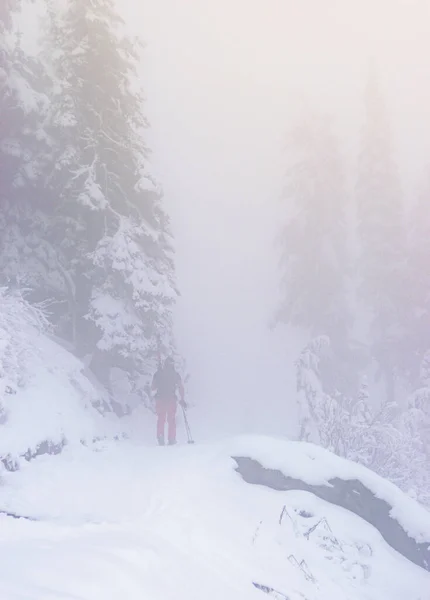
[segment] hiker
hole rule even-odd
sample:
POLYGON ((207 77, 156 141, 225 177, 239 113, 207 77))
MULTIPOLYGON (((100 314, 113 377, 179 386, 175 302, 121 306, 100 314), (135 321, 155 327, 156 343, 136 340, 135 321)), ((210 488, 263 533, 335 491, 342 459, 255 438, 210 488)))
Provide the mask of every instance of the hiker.
POLYGON ((157 439, 159 445, 164 445, 165 441, 164 435, 166 419, 168 426, 168 442, 171 446, 176 443, 176 420, 177 398, 176 393, 179 389, 181 407, 187 408, 184 398, 184 387, 180 376, 175 367, 174 362, 172 357, 168 357, 158 368, 154 375, 151 388, 155 393, 157 421, 157 439))

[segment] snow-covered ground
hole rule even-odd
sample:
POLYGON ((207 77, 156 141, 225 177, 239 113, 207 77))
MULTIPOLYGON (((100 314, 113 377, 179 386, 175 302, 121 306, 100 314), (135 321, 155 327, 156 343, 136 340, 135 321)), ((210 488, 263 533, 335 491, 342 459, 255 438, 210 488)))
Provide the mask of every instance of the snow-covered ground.
MULTIPOLYGON (((280 600, 358 600, 430 600, 430 574, 392 549, 374 527, 351 512, 328 503, 305 491, 277 491, 245 482, 237 472, 233 456, 252 457, 267 469, 275 469, 313 485, 326 485, 331 478, 358 479, 377 497, 392 505, 391 516, 419 543, 430 541, 430 514, 392 485, 363 468, 314 446, 267 436, 248 436, 174 447, 153 447, 155 421, 143 408, 120 420, 108 410, 108 397, 88 376, 82 363, 46 335, 43 316, 23 301, 0 290, 0 455, 5 463, 19 465, 17 472, 2 470, 0 484, 0 581, 0 600, 201 600, 252 600, 269 593, 280 600), (22 455, 35 454, 48 442, 65 447, 60 455, 41 455, 28 462, 22 455), (5 512, 30 518, 14 519, 5 512)), ((190 415, 198 440, 217 437, 205 435, 196 409, 190 415)), ((179 416, 179 437, 183 440, 183 427, 179 416)))
MULTIPOLYGON (((317 599, 428 600, 430 596, 430 573, 416 566, 388 546, 376 529, 350 512, 320 500, 308 492, 279 492, 245 483, 236 471, 232 455, 252 455, 270 468, 295 467, 305 480, 322 480, 341 473, 349 464, 310 446, 257 437, 244 437, 208 444, 157 448, 126 442, 100 443, 96 450, 68 448, 60 456, 43 456, 24 464, 20 471, 3 474, 0 508, 36 518, 32 521, 2 516, 0 520, 0 599, 5 600, 175 600, 179 598, 217 600, 262 598, 271 588, 273 597, 317 599)), ((427 535, 430 529, 430 516, 411 500, 376 476, 368 475, 368 484, 383 497, 389 494, 398 518, 418 536, 427 535)), ((355 478, 354 464, 350 476, 355 478)))
POLYGON ((29 305, 21 295, 0 288, 0 458, 18 464, 25 453, 35 454, 41 444, 49 443, 57 447, 64 443, 80 446, 82 442, 91 443, 94 438, 115 435, 117 424, 110 413, 103 415, 109 401, 107 393, 93 384, 85 372, 83 363, 50 337, 46 319, 41 311, 29 305))

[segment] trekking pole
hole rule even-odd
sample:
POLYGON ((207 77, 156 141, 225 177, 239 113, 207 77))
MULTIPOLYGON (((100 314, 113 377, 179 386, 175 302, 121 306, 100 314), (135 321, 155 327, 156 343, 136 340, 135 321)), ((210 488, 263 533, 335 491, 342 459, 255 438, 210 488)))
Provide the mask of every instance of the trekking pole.
POLYGON ((195 443, 192 437, 191 431, 186 413, 185 407, 183 405, 182 408, 184 419, 185 427, 188 440, 188 444, 193 444, 195 443))

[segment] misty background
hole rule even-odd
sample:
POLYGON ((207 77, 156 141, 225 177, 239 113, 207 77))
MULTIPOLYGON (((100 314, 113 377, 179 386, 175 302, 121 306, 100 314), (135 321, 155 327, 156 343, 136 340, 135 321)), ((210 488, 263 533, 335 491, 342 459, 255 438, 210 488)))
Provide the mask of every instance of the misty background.
MULTIPOLYGON (((183 376, 190 374, 187 389, 196 434, 201 440, 233 433, 258 432, 309 440, 370 467, 405 488, 430 486, 428 463, 430 456, 430 344, 428 340, 430 279, 427 275, 430 135, 428 114, 429 98, 429 2, 216 2, 160 0, 116 3, 121 23, 110 0, 40 0, 20 4, 10 0, 5 7, 2 83, 4 92, 1 156, 3 163, 0 262, 3 283, 19 292, 24 284, 33 291, 28 304, 20 303, 24 316, 40 301, 49 303, 49 321, 58 342, 85 365, 85 375, 106 399, 89 402, 98 413, 127 417, 142 438, 145 423, 152 427, 152 399, 148 384, 161 358, 174 351, 183 376), (146 43, 141 51, 129 41, 134 36, 146 43), (142 108, 139 95, 141 85, 146 99, 142 108)), ((9 311, 15 300, 2 291, 9 311)))
POLYGON ((422 182, 430 151, 430 73, 429 64, 430 4, 426 1, 267 1, 223 0, 216 2, 160 0, 144 1, 139 9, 133 2, 123 5, 132 31, 146 41, 142 74, 147 97, 146 110, 152 126, 149 132, 152 161, 160 175, 173 224, 177 253, 177 270, 181 293, 177 313, 178 338, 192 373, 190 391, 203 412, 201 419, 217 431, 236 429, 294 433, 296 385, 293 364, 302 348, 291 331, 273 333, 267 328, 279 297, 278 249, 274 246, 284 208, 280 200, 286 163, 286 132, 302 110, 315 109, 331 115, 350 169, 349 193, 353 192, 358 143, 364 116, 363 101, 370 60, 377 61, 392 131, 394 157, 398 162, 406 196, 413 202, 417 184, 422 182))
MULTIPOLYGON (((187 389, 200 414, 201 425, 207 435, 255 430, 282 434, 295 432, 296 411, 294 362, 301 349, 302 338, 293 331, 272 332, 268 327, 279 299, 279 252, 275 244, 284 210, 281 199, 286 163, 286 133, 300 113, 315 109, 332 117, 349 169, 348 193, 352 194, 363 111, 364 91, 371 61, 377 65, 390 122, 394 158, 398 164, 406 198, 413 202, 430 157, 430 76, 429 61, 430 5, 428 1, 306 0, 300 3, 282 0, 255 1, 145 0, 140 4, 127 0, 118 5, 132 34, 145 42, 140 74, 146 97, 145 112, 151 126, 147 133, 152 165, 161 183, 175 239, 177 277, 181 295, 174 315, 178 343, 192 375, 187 389)), ((22 43, 32 52, 38 47, 34 15, 41 15, 40 6, 27 7, 21 21, 22 43)))
POLYGON ((422 598, 430 566, 430 35, 430 0, 0 0, 0 484, 1 488, 0 597, 135 598, 179 598, 248 598, 264 593, 282 599, 339 597, 422 598))
MULTIPOLYGON (((152 165, 161 182, 175 240, 177 278, 181 295, 176 308, 175 326, 178 343, 192 375, 187 391, 199 408, 201 425, 207 435, 255 430, 282 434, 296 432, 296 411, 294 363, 303 343, 294 331, 273 332, 268 328, 279 298, 279 253, 275 243, 284 209, 281 198, 286 163, 286 132, 300 113, 313 109, 332 117, 350 172, 348 192, 352 194, 363 111, 364 90, 371 61, 377 63, 390 122, 394 157, 398 163, 405 194, 412 203, 430 157, 430 121, 427 116, 430 99, 429 38, 430 6, 427 1, 350 1, 216 0, 145 0, 137 6, 133 1, 120 2, 119 8, 132 34, 145 42, 141 67, 141 80, 146 96, 145 111, 151 126, 147 133, 152 165)), ((33 52, 37 46, 34 15, 41 15, 38 5, 28 8, 21 22, 23 44, 33 52)))

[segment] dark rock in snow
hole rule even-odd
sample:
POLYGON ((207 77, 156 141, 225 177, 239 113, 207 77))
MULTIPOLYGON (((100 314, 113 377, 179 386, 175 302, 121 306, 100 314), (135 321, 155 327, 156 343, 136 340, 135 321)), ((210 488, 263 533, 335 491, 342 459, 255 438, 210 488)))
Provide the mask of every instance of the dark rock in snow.
POLYGON ((290 598, 281 592, 280 592, 269 586, 264 585, 257 582, 253 582, 253 586, 257 589, 265 593, 274 597, 278 600, 290 600, 290 598))
MULTIPOLYGON (((27 461, 30 461, 45 454, 54 455, 60 454, 66 445, 66 440, 62 440, 60 443, 56 443, 46 440, 39 444, 36 448, 32 449, 29 448, 25 453, 20 456, 27 461)), ((20 469, 19 460, 9 455, 0 459, 0 460, 7 471, 14 472, 20 469)))
POLYGON ((265 468, 257 461, 248 457, 232 457, 237 463, 237 471, 247 483, 262 485, 278 491, 301 490, 309 492, 326 501, 344 508, 356 514, 375 527, 390 546, 412 562, 430 572, 430 541, 421 543, 410 537, 398 521, 390 516, 392 506, 387 502, 379 498, 360 481, 356 479, 348 480, 337 478, 329 480, 329 485, 311 485, 301 480, 290 477, 278 470, 265 468))
POLYGON ((21 515, 11 512, 4 510, 0 510, 0 515, 2 515, 13 518, 14 519, 23 519, 32 521, 36 521, 36 519, 35 518, 23 515, 21 515))

